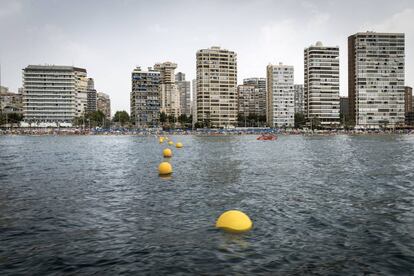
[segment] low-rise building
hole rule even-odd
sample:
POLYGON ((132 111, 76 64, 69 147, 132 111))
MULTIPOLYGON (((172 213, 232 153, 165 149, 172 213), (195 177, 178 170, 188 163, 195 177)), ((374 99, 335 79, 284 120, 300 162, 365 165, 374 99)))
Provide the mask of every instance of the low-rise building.
POLYGON ((22 98, 22 94, 18 93, 13 93, 9 91, 7 87, 1 87, 0 98, 0 113, 4 114, 8 114, 13 113, 22 114, 23 112, 22 98))

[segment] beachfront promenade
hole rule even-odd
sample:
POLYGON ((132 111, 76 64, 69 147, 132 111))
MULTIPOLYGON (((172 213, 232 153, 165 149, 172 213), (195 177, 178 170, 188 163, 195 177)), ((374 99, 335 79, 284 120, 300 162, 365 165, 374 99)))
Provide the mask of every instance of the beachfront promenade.
POLYGON ((129 129, 125 128, 111 129, 93 129, 71 128, 11 128, 9 129, 0 129, 0 135, 26 135, 30 136, 53 135, 57 136, 78 135, 129 135, 142 136, 175 135, 200 135, 204 136, 229 135, 258 135, 270 133, 280 135, 335 135, 364 135, 362 134, 373 135, 400 134, 414 134, 414 129, 398 129, 376 130, 321 130, 299 129, 286 129, 264 128, 245 128, 223 129, 211 129, 203 128, 192 130, 177 129, 165 130, 156 128, 150 129, 129 129))

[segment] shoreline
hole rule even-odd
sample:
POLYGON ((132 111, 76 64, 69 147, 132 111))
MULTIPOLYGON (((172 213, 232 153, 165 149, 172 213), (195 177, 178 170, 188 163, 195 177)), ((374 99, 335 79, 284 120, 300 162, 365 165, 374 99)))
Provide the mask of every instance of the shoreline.
POLYGON ((127 136, 148 137, 169 136, 173 135, 184 136, 191 135, 203 137, 212 137, 235 136, 247 135, 258 136, 264 134, 275 134, 279 136, 335 136, 339 135, 356 136, 377 136, 400 135, 414 135, 414 130, 389 130, 385 131, 373 130, 316 130, 312 131, 308 130, 292 130, 270 129, 227 130, 210 129, 174 131, 150 130, 93 130, 71 129, 10 129, 8 130, 0 130, 0 136, 127 136))

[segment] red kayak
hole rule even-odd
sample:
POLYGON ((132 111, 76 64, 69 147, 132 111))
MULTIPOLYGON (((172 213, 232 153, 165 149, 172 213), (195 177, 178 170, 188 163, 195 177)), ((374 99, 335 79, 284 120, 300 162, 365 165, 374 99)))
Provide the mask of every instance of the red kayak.
POLYGON ((261 136, 257 137, 257 140, 268 141, 273 141, 277 139, 277 136, 273 134, 262 134, 261 136))

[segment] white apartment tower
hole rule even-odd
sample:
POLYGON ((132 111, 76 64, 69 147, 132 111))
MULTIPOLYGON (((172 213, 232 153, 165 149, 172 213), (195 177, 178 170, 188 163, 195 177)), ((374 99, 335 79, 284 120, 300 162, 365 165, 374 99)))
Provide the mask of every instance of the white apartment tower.
POLYGON ((214 127, 229 127, 237 125, 237 111, 238 107, 237 90, 237 56, 235 52, 217 47, 210 47, 212 48, 199 50, 196 55, 197 85, 197 121, 205 126, 214 127))
POLYGON ((270 127, 294 127, 294 70, 293 66, 280 64, 278 65, 273 65, 269 64, 267 67, 267 97, 267 122, 270 127))
POLYGON ((337 126, 339 123, 339 89, 340 85, 339 80, 339 47, 323 46, 322 42, 317 42, 316 44, 309 47, 304 50, 304 105, 305 117, 308 119, 318 119, 322 126, 337 126))
POLYGON ((160 107, 160 112, 164 112, 168 116, 173 116, 177 118, 181 115, 180 100, 180 95, 177 86, 175 82, 175 76, 174 71, 177 67, 177 63, 167 62, 162 63, 158 63, 154 65, 154 70, 160 71, 160 83, 159 87, 160 107))
POLYGON ((402 33, 387 33, 366 32, 353 34, 348 39, 348 79, 349 113, 350 117, 354 122, 356 128, 368 128, 391 127, 404 123, 404 101, 405 35, 402 33))
POLYGON ((85 69, 71 66, 41 65, 30 65, 23 69, 23 109, 24 121, 32 123, 64 123, 71 124, 73 119, 84 114, 87 104, 87 73, 85 69))
POLYGON ((294 102, 295 106, 295 113, 304 113, 304 88, 302 84, 295 84, 294 87, 295 94, 294 98, 295 98, 294 102))

